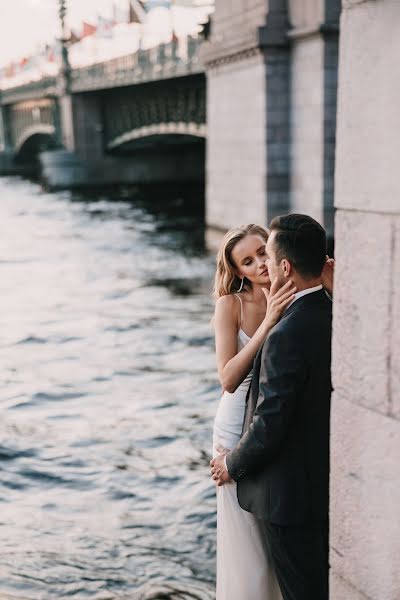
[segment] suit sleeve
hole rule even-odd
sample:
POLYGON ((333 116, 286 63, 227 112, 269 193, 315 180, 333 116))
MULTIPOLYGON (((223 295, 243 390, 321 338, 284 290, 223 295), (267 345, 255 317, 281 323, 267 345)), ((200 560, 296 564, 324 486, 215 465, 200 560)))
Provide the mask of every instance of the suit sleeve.
POLYGON ((293 418, 303 394, 307 373, 306 363, 301 340, 290 331, 276 328, 270 335, 265 342, 262 353, 259 377, 259 393, 255 412, 251 425, 238 444, 226 457, 226 465, 231 476, 236 482, 248 474, 260 470, 279 453, 288 433, 293 418))

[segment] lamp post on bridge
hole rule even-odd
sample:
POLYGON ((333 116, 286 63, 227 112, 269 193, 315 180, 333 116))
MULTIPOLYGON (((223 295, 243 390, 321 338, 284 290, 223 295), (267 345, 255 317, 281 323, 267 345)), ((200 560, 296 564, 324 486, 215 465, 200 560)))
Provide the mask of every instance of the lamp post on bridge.
POLYGON ((61 31, 61 36, 59 40, 61 44, 61 66, 58 81, 59 109, 59 138, 66 150, 70 151, 74 151, 75 145, 73 119, 73 111, 71 89, 71 67, 69 62, 68 49, 68 45, 70 38, 69 32, 66 24, 67 8, 68 0, 57 0, 58 6, 58 13, 61 31))
POLYGON ((61 44, 61 68, 62 84, 64 88, 64 93, 69 93, 71 68, 69 61, 68 50, 68 44, 70 37, 68 34, 66 24, 67 4, 67 0, 58 0, 58 12, 60 21, 61 29, 61 36, 60 40, 61 44))

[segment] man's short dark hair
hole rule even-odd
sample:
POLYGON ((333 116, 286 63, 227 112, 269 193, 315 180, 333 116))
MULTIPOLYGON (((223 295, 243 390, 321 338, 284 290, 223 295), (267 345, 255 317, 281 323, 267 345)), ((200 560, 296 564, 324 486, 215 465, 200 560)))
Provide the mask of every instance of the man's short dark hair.
POLYGON ((321 273, 326 260, 326 253, 327 247, 325 230, 319 223, 309 216, 300 214, 291 214, 276 217, 272 220, 269 228, 271 232, 275 230, 275 236, 276 260, 278 265, 283 259, 287 259, 298 273, 305 278, 312 277, 319 277, 321 273))

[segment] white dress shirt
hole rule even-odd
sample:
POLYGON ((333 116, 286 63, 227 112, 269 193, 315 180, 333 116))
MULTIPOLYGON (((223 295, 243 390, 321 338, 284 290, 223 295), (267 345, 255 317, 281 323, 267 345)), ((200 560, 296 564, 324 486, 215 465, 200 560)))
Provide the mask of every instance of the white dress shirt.
POLYGON ((286 310, 297 300, 303 296, 323 289, 323 287, 321 283, 320 285, 312 287, 313 288, 307 288, 301 291, 295 293, 294 296, 295 296, 291 303, 290 303, 286 309, 286 310))

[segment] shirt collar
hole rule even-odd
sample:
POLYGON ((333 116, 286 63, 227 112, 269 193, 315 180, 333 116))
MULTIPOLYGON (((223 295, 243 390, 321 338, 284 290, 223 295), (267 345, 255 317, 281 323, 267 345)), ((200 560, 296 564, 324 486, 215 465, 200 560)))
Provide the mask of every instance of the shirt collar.
POLYGON ((318 291, 322 290, 323 288, 322 284, 319 285, 314 287, 313 287, 305 289, 294 294, 294 298, 291 303, 290 303, 286 309, 286 310, 297 300, 302 297, 308 294, 318 291))

